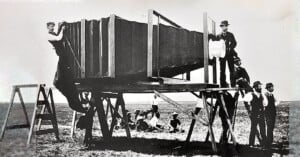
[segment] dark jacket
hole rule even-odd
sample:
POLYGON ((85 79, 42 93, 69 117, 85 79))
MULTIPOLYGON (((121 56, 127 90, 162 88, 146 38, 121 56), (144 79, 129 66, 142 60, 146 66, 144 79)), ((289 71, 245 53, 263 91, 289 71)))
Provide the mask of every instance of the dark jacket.
POLYGON ((242 67, 238 67, 235 69, 234 76, 235 80, 238 80, 242 78, 247 80, 248 83, 250 83, 250 78, 246 70, 244 70, 246 69, 242 67))

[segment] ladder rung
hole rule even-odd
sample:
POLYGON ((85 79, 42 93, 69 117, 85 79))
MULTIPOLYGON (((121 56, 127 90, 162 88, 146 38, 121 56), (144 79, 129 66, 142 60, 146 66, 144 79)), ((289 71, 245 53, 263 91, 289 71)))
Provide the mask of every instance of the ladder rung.
POLYGON ((51 114, 37 114, 36 117, 38 119, 46 120, 50 120, 54 118, 53 117, 51 114))
POLYGON ((38 100, 37 103, 37 105, 44 105, 48 102, 45 100, 38 100))
POLYGON ((28 124, 18 124, 20 125, 16 125, 6 126, 6 129, 17 129, 26 128, 30 128, 30 125, 28 124))
POLYGON ((41 135, 50 133, 54 133, 55 131, 55 129, 44 129, 46 130, 42 130, 36 131, 35 135, 36 134, 37 135, 41 135))

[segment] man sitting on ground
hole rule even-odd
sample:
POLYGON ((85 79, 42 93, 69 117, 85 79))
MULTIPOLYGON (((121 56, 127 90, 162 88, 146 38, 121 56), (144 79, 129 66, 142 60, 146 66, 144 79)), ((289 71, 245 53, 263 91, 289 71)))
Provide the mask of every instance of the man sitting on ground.
POLYGON ((176 117, 178 117, 178 113, 174 112, 172 115, 173 119, 170 120, 169 125, 171 129, 170 128, 170 133, 183 132, 185 131, 183 130, 181 130, 180 127, 181 123, 179 119, 176 117))

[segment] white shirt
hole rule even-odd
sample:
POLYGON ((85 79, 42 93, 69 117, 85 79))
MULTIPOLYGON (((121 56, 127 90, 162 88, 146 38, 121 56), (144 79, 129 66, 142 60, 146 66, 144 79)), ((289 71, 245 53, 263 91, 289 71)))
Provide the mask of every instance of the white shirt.
POLYGON ((154 105, 158 106, 158 99, 157 98, 152 100, 152 105, 154 105))
POLYGON ((63 31, 59 31, 61 32, 57 35, 52 34, 48 32, 48 36, 47 37, 48 41, 60 41, 62 39, 63 35, 63 31))
POLYGON ((265 93, 266 97, 268 95, 273 95, 275 102, 275 106, 279 105, 280 101, 278 101, 276 96, 275 96, 273 92, 266 91, 268 92, 265 93))
POLYGON ((247 93, 244 98, 244 101, 250 103, 253 99, 253 94, 252 96, 253 93, 258 97, 260 97, 261 94, 263 98, 263 106, 265 106, 265 108, 268 104, 268 100, 264 94, 259 93, 255 91, 254 92, 247 93))

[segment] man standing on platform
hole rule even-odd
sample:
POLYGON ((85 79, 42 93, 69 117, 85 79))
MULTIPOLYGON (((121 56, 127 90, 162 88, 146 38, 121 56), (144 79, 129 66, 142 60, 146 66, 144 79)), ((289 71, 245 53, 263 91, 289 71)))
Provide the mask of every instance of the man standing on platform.
POLYGON ((249 93, 245 96, 245 104, 250 110, 251 127, 249 139, 249 145, 250 147, 254 146, 255 142, 255 136, 257 133, 257 125, 259 125, 260 133, 262 140, 261 138, 261 143, 260 143, 262 147, 266 147, 265 146, 266 137, 265 126, 264 107, 267 106, 268 102, 268 100, 262 92, 262 85, 260 81, 255 81, 253 85, 254 91, 249 93))
POLYGON ((276 112, 276 107, 278 104, 278 102, 276 98, 273 93, 274 89, 274 85, 271 83, 267 83, 266 86, 267 93, 266 91, 265 95, 268 100, 268 104, 265 109, 265 115, 267 128, 267 132, 266 147, 270 149, 273 142, 273 131, 275 126, 276 112))
POLYGON ((87 111, 86 110, 82 105, 79 99, 79 93, 76 87, 74 82, 72 70, 70 65, 68 59, 63 42, 63 32, 65 28, 65 24, 64 23, 59 26, 58 31, 58 33, 54 32, 55 24, 54 22, 49 22, 47 23, 48 35, 48 40, 53 46, 56 52, 56 53, 59 57, 58 66, 57 64, 57 69, 54 80, 54 85, 67 99, 69 106, 74 110, 78 112, 84 113, 87 111))
POLYGON ((228 65, 230 73, 230 79, 231 87, 235 87, 236 84, 233 76, 234 70, 234 57, 237 57, 237 54, 235 50, 233 49, 236 47, 237 43, 233 34, 234 33, 229 32, 228 29, 229 24, 227 20, 225 20, 221 22, 220 26, 222 30, 222 31, 219 35, 215 36, 211 34, 208 37, 214 41, 223 39, 225 41, 226 51, 225 56, 224 58, 220 58, 220 81, 221 87, 225 87, 227 86, 226 77, 226 62, 228 62, 228 65))

